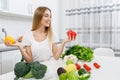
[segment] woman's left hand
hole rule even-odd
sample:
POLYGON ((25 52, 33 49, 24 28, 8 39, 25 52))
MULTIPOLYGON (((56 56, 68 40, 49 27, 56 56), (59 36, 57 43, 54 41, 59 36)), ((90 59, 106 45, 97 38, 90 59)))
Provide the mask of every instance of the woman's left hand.
POLYGON ((72 39, 70 35, 65 39, 64 38, 64 43, 66 43, 72 41, 72 39))

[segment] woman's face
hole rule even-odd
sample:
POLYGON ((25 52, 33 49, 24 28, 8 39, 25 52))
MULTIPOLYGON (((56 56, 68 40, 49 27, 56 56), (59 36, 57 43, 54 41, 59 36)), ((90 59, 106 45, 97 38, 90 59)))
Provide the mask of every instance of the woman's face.
POLYGON ((47 27, 49 27, 51 23, 51 14, 49 10, 46 10, 41 21, 41 25, 47 27))

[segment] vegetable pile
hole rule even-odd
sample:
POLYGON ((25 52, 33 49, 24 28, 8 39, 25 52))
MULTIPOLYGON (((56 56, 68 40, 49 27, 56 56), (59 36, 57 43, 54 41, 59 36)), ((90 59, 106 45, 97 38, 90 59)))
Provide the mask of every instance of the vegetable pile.
POLYGON ((71 64, 71 61, 68 65, 68 61, 69 61, 71 60, 67 60, 66 63, 66 64, 65 68, 61 67, 60 66, 57 70, 57 73, 59 77, 59 80, 88 80, 90 77, 90 73, 86 71, 87 70, 83 67, 84 68, 80 68, 82 67, 80 64, 72 62, 71 64))
POLYGON ((22 61, 17 63, 16 62, 14 69, 14 74, 17 76, 13 79, 16 80, 17 80, 21 77, 25 78, 29 78, 42 79, 44 76, 46 72, 47 68, 47 66, 43 64, 41 64, 37 61, 31 63, 27 63, 27 62, 22 61))
POLYGON ((65 59, 66 66, 64 67, 60 67, 57 69, 57 73, 59 78, 59 80, 89 80, 91 76, 92 65, 94 67, 96 67, 92 69, 99 69, 100 68, 100 64, 96 62, 93 62, 91 66, 88 64, 87 63, 81 64, 77 62, 74 62, 73 57, 74 59, 74 56, 71 55, 69 58, 69 55, 66 61, 65 59), (70 57, 72 56, 73 58, 70 57))
POLYGON ((74 45, 70 47, 65 51, 66 52, 62 54, 61 57, 63 58, 67 55, 68 55, 72 54, 76 56, 79 60, 90 61, 93 59, 93 50, 90 48, 83 46, 78 45, 74 45))

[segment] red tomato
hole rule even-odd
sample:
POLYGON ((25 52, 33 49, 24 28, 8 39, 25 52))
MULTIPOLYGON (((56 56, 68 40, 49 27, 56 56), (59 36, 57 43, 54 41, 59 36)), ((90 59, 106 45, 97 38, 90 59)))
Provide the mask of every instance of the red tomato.
POLYGON ((83 67, 87 70, 85 71, 90 72, 91 71, 91 67, 86 64, 83 65, 83 67))
POLYGON ((81 64, 80 66, 77 62, 75 65, 76 65, 77 70, 80 70, 81 66, 81 64))
POLYGON ((96 69, 100 68, 100 65, 96 62, 93 63, 93 64, 96 69))

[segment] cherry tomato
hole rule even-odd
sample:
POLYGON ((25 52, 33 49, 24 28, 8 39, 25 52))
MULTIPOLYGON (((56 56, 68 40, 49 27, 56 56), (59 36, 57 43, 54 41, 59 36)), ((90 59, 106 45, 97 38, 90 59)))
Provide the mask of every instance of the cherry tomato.
POLYGON ((91 67, 86 64, 83 65, 83 67, 87 70, 85 71, 90 72, 91 71, 91 67))
POLYGON ((93 63, 93 64, 96 69, 99 69, 100 67, 100 65, 96 62, 93 63))
POLYGON ((75 65, 76 65, 77 70, 80 70, 81 68, 81 64, 80 66, 77 62, 75 65))

